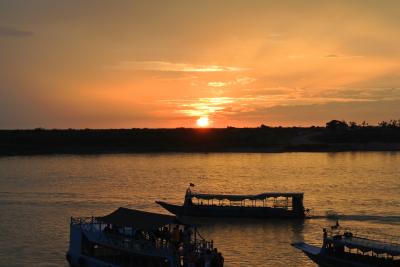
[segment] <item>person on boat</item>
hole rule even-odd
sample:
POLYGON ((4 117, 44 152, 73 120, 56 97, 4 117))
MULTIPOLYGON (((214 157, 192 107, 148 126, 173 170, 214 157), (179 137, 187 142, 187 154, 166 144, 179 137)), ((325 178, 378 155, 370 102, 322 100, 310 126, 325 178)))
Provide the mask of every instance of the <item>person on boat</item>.
POLYGON ((189 244, 191 240, 192 231, 191 231, 190 227, 186 226, 185 225, 184 229, 182 237, 183 237, 183 241, 185 244, 189 244))
POLYGON ((165 226, 162 228, 161 235, 162 239, 166 240, 164 241, 169 241, 170 237, 170 233, 168 228, 165 226))
POLYGON ((107 224, 103 231, 106 233, 110 233, 112 231, 110 226, 111 225, 107 224))
POLYGON ((218 252, 217 248, 214 248, 212 255, 211 266, 214 267, 222 267, 224 262, 224 258, 223 258, 221 253, 219 252, 218 252))
POLYGON ((193 204, 192 201, 192 193, 190 187, 188 187, 185 194, 185 198, 184 205, 186 206, 190 205, 189 206, 193 204))
POLYGON ((179 229, 179 243, 182 243, 183 241, 183 230, 181 229, 179 229))
POLYGON ((212 253, 211 264, 212 267, 217 267, 218 265, 218 254, 216 250, 216 248, 215 248, 212 253))
POLYGON ((196 258, 196 262, 195 263, 196 267, 198 266, 200 267, 201 265, 201 267, 205 266, 205 261, 202 253, 201 255, 196 258))
POLYGON ((326 248, 327 246, 327 241, 328 233, 326 228, 323 228, 323 243, 322 247, 326 248))
POLYGON ((222 254, 223 253, 218 252, 218 263, 217 261, 218 265, 216 266, 220 267, 223 267, 224 265, 224 258, 222 254))
POLYGON ((179 227, 177 224, 173 229, 171 235, 171 240, 174 246, 177 247, 179 243, 180 239, 180 236, 179 227))
POLYGON ((203 256, 204 258, 204 267, 209 267, 213 266, 211 264, 212 258, 211 251, 207 249, 205 255, 203 256))
POLYGON ((197 256, 196 255, 195 251, 191 251, 193 252, 190 252, 187 258, 187 267, 196 267, 197 256))

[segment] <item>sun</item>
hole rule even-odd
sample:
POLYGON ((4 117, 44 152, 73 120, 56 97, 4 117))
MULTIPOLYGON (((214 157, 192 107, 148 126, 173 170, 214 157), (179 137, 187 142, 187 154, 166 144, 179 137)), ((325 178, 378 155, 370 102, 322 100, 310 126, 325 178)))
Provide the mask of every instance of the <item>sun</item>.
POLYGON ((209 126, 209 121, 208 117, 200 117, 196 122, 198 126, 203 128, 209 126))

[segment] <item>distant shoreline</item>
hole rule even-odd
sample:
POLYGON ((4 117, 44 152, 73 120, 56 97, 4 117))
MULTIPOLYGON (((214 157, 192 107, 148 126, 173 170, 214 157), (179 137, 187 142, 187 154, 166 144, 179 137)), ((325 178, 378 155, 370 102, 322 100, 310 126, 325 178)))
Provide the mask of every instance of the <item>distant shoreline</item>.
POLYGON ((166 129, 113 129, 95 130, 91 129, 77 130, 70 129, 66 130, 47 130, 43 129, 27 130, 0 130, 0 156, 27 155, 72 154, 106 154, 139 153, 223 153, 229 152, 236 153, 271 153, 294 152, 333 152, 356 151, 400 151, 400 127, 384 127, 372 126, 351 128, 347 127, 336 128, 318 127, 301 128, 297 127, 284 128, 279 126, 274 128, 265 126, 257 128, 226 128, 196 129, 188 128, 166 129))
POLYGON ((380 143, 354 144, 344 143, 342 144, 326 144, 302 145, 283 147, 284 146, 252 148, 243 148, 207 149, 206 148, 198 149, 177 149, 171 148, 167 149, 155 148, 132 149, 128 148, 76 148, 71 149, 66 147, 45 150, 41 149, 35 149, 11 151, 0 151, 0 156, 18 156, 41 155, 52 155, 56 154, 71 155, 89 155, 112 154, 131 154, 172 153, 170 154, 177 153, 285 153, 308 152, 312 153, 335 152, 391 152, 400 151, 400 143, 380 143))
POLYGON ((0 153, 0 157, 29 156, 65 155, 96 155, 141 154, 170 154, 185 153, 190 154, 225 153, 263 153, 267 154, 272 153, 330 153, 353 152, 400 152, 400 144, 395 144, 395 147, 388 148, 384 147, 382 148, 374 146, 371 147, 367 146, 363 146, 359 148, 350 148, 346 146, 338 148, 326 149, 285 149, 281 148, 261 149, 238 149, 216 150, 141 150, 104 150, 68 151, 63 150, 55 151, 19 151, 15 153, 0 153))

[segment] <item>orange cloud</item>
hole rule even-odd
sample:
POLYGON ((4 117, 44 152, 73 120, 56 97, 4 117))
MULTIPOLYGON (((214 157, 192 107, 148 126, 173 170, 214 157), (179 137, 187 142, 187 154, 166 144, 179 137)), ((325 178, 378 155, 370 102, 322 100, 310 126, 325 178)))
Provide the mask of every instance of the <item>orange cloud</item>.
POLYGON ((239 72, 249 70, 246 68, 231 66, 207 65, 201 65, 182 63, 177 63, 162 61, 123 61, 112 67, 110 67, 114 69, 127 70, 155 71, 170 72, 239 72))

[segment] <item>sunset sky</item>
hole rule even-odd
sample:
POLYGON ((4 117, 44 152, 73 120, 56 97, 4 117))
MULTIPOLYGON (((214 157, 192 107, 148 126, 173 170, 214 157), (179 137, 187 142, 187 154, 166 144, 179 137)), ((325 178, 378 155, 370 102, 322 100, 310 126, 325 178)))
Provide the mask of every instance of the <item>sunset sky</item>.
POLYGON ((150 1, 40 1, 0 0, 0 128, 5 129, 42 127, 49 128, 74 128, 197 127, 196 122, 200 117, 208 117, 211 127, 272 125, 295 126, 323 125, 331 119, 342 119, 359 122, 365 120, 375 125, 380 120, 400 119, 400 1, 217 1, 150 1))

